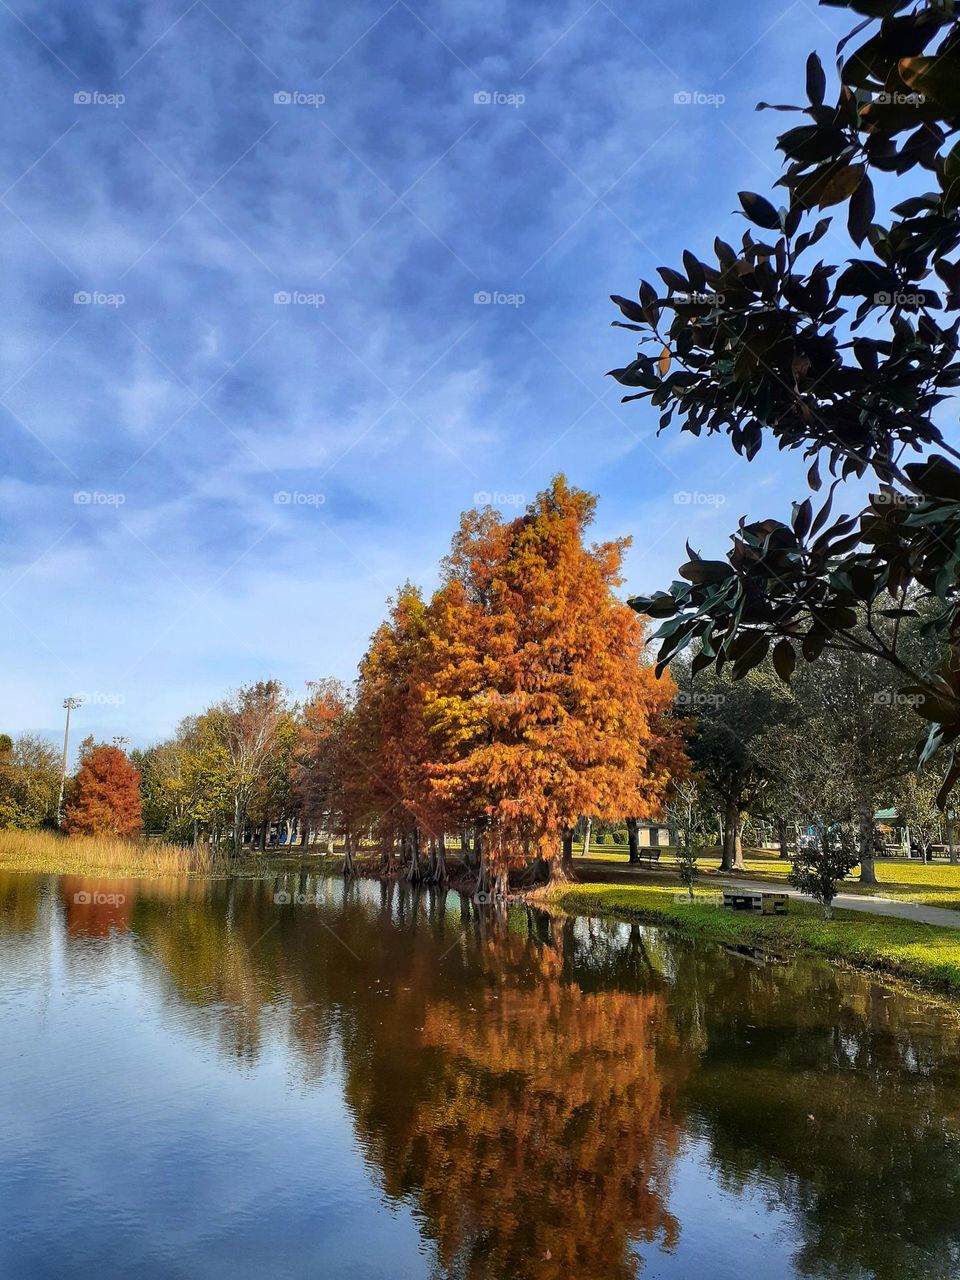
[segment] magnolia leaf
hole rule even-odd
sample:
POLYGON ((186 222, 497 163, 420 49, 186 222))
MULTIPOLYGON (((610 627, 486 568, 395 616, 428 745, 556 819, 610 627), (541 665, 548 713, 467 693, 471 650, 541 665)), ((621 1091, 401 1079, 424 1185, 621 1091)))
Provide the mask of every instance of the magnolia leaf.
POLYGON ((788 640, 782 638, 773 649, 772 660, 776 673, 784 683, 789 683, 796 665, 796 652, 788 640))
POLYGON ((745 214, 749 220, 766 229, 775 230, 780 230, 781 226, 779 214, 774 206, 765 198, 755 193, 744 191, 740 191, 738 195, 745 214))

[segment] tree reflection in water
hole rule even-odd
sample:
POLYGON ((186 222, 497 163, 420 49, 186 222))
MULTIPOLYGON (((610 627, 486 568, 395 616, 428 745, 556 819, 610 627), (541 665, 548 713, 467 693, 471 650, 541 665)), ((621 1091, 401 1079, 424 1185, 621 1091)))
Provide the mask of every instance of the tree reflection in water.
MULTIPOLYGON (((411 1204, 445 1274, 469 1277, 631 1277, 641 1265, 637 1256, 674 1248, 685 1230, 670 1203, 677 1158, 695 1144, 704 1190, 714 1181, 733 1194, 755 1188, 793 1223, 799 1245, 792 1260, 793 1274, 897 1280, 918 1274, 941 1280, 960 1274, 960 1045, 956 1015, 817 963, 759 965, 634 924, 560 919, 518 906, 496 916, 458 897, 369 882, 354 884, 304 875, 277 881, 123 882, 128 901, 105 916, 73 900, 79 886, 63 878, 57 897, 66 935, 77 940, 130 931, 139 938, 177 1008, 197 1010, 219 1027, 222 1050, 241 1063, 259 1055, 270 1037, 283 1040, 303 1079, 317 1078, 335 1063, 361 1147, 387 1198, 411 1204), (307 902, 274 903, 277 890, 306 896, 307 902)), ((3 930, 28 929, 37 919, 37 886, 25 877, 0 877, 3 930)))

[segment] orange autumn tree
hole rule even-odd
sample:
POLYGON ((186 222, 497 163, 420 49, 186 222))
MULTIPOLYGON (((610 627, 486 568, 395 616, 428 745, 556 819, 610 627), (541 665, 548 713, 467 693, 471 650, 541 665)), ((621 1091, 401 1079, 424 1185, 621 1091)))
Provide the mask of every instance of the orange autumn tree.
POLYGON ((63 830, 72 835, 106 835, 129 837, 138 834, 142 825, 142 817, 139 772, 122 751, 114 746, 94 743, 89 739, 82 745, 80 768, 71 785, 64 816, 63 830))
POLYGON ((392 845, 399 841, 408 859, 408 877, 412 880, 447 878, 443 850, 443 833, 449 821, 442 795, 427 784, 428 741, 422 714, 421 686, 428 626, 427 610, 419 589, 406 582, 391 601, 389 617, 375 632, 360 668, 357 702, 357 765, 364 771, 386 862, 392 845), (430 867, 424 868, 421 848, 424 837, 430 842, 430 867))
POLYGON ((329 833, 336 828, 336 798, 339 785, 340 758, 337 749, 337 733, 348 708, 348 693, 339 680, 330 678, 308 683, 309 696, 303 707, 298 726, 298 735, 290 766, 290 791, 304 831, 310 828, 325 828, 329 833))
POLYGON ((504 525, 492 511, 466 514, 446 565, 445 583, 431 602, 420 690, 433 753, 425 769, 432 787, 454 812, 468 812, 483 828, 478 892, 502 894, 509 870, 535 858, 534 865, 553 879, 562 878, 577 816, 623 817, 659 803, 666 788, 669 761, 680 757, 668 730, 656 727, 675 691, 669 683, 657 685, 643 656, 644 634, 636 615, 614 596, 628 539, 589 546, 583 540, 595 512, 595 498, 558 476, 521 517, 504 525))

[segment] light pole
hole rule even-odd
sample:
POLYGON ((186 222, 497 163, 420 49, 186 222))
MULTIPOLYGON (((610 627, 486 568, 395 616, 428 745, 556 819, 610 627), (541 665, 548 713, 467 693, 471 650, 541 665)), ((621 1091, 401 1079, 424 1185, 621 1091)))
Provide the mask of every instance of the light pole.
POLYGON ((63 804, 68 752, 68 741, 71 710, 82 705, 82 698, 70 696, 64 699, 62 706, 66 709, 66 716, 63 748, 61 777, 57 810, 57 827, 61 826, 62 822, 63 804))

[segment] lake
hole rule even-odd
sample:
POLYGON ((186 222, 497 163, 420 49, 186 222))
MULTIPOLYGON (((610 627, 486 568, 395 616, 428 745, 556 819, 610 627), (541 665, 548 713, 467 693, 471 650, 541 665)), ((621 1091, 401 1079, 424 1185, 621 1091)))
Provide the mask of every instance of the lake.
POLYGON ((765 963, 634 923, 553 917, 517 904, 497 915, 458 896, 308 875, 262 880, 124 881, 0 874, 0 1277, 286 1277, 501 1280, 847 1277, 960 1277, 960 1022, 955 1012, 817 962, 765 963))

